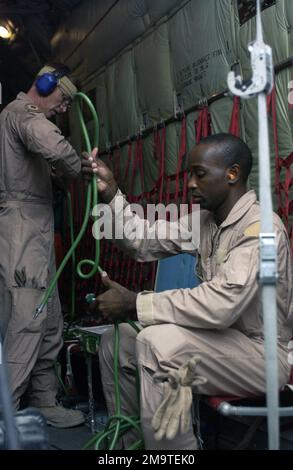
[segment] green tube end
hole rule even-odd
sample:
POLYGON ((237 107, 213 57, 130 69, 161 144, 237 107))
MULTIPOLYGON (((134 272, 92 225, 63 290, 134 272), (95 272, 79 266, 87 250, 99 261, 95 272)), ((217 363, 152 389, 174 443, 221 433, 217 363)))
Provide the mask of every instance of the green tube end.
POLYGON ((86 302, 89 304, 93 303, 96 299, 96 297, 94 293, 88 293, 85 297, 86 302))

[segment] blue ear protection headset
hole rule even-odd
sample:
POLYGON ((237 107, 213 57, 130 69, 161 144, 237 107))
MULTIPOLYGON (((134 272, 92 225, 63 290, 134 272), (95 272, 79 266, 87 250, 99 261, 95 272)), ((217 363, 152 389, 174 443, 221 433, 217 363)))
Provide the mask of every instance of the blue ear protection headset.
POLYGON ((65 66, 61 68, 62 69, 51 71, 53 72, 47 72, 37 77, 35 84, 36 87, 38 92, 41 96, 45 96, 45 97, 51 94, 56 88, 58 84, 59 79, 63 77, 64 76, 69 74, 69 69, 65 66))

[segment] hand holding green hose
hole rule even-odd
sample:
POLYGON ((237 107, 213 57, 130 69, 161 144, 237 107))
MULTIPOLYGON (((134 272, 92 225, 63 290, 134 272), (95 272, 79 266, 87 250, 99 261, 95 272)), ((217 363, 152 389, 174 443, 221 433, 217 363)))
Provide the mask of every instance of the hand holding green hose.
MULTIPOLYGON (((86 150, 89 154, 92 152, 92 148, 98 147, 99 143, 99 123, 96 111, 90 99, 83 93, 80 92, 76 94, 76 107, 81 128, 85 144, 86 150), (81 102, 82 100, 86 102, 91 112, 93 118, 95 131, 94 138, 94 144, 92 147, 90 140, 82 113, 81 108, 81 102)), ((58 269, 51 283, 48 288, 40 305, 36 309, 34 316, 34 320, 41 313, 53 291, 62 272, 69 259, 73 256, 77 247, 85 232, 89 219, 91 208, 95 206, 98 202, 98 195, 95 175, 93 176, 92 181, 88 186, 87 193, 85 214, 81 229, 58 269)), ((96 239, 95 246, 95 259, 94 261, 87 259, 80 261, 77 267, 77 272, 82 279, 89 279, 98 271, 103 272, 99 265, 100 251, 100 244, 99 239, 96 239), (92 268, 88 273, 84 274, 81 268, 86 264, 91 266, 92 268)))

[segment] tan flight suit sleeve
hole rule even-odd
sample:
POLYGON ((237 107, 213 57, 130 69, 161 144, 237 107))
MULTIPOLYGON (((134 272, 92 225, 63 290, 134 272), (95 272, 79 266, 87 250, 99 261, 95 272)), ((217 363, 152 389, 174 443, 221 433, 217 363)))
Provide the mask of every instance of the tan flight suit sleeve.
MULTIPOLYGON (((120 190, 118 190, 116 195, 109 205, 112 213, 112 219, 113 225, 112 230, 113 238, 118 246, 139 262, 151 261, 178 254, 183 252, 195 254, 198 246, 199 236, 194 228, 192 232, 190 227, 191 220, 190 216, 181 217, 178 222, 167 222, 162 219, 155 221, 148 220, 141 217, 132 211, 133 205, 129 204, 120 190)), ((200 226, 199 210, 198 213, 194 214, 193 225, 198 224, 198 230, 200 226)))
POLYGON ((23 118, 20 124, 20 136, 25 146, 30 152, 41 155, 49 163, 55 166, 56 169, 64 175, 62 176, 73 178, 80 174, 81 168, 81 162, 79 157, 74 149, 61 133, 60 129, 44 117, 43 114, 37 113, 28 113, 23 118))
POLYGON ((237 245, 229 251, 212 280, 204 282, 194 289, 180 289, 165 291, 160 293, 144 292, 137 295, 137 307, 138 319, 144 327, 152 324, 171 323, 187 327, 211 329, 225 329, 232 325, 245 311, 258 290, 257 274, 258 270, 258 238, 247 237, 241 239, 237 245))

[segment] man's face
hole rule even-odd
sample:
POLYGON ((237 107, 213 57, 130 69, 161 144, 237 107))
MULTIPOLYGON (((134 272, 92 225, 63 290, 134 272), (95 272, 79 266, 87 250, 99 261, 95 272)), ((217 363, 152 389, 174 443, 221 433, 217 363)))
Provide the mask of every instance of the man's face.
POLYGON ((222 155, 215 145, 207 144, 198 144, 191 152, 189 159, 190 177, 188 185, 192 195, 192 202, 196 204, 200 204, 201 208, 214 212, 223 202, 227 198, 230 188, 227 178, 227 169, 224 164, 222 155))
POLYGON ((56 88, 44 101, 45 114, 48 119, 52 118, 56 115, 61 114, 65 112, 70 108, 72 100, 67 96, 64 93, 61 88, 57 87, 56 88))

